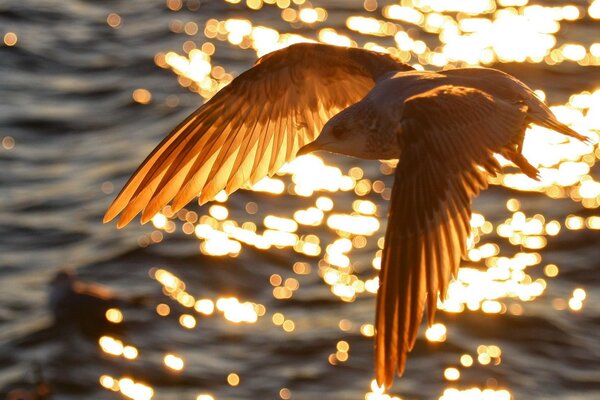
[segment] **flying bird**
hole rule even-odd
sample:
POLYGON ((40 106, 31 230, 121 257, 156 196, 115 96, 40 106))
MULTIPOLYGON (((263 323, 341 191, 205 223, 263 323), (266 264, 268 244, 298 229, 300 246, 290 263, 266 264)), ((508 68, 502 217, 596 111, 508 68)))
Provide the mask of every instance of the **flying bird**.
POLYGON ((520 154, 527 125, 534 123, 583 141, 588 139, 560 122, 524 83, 501 71, 484 68, 467 68, 433 72, 418 71, 388 55, 362 49, 303 43, 296 44, 264 56, 250 69, 240 75, 182 122, 158 145, 134 173, 106 212, 104 223, 120 215, 118 228, 128 224, 140 211, 143 224, 168 204, 176 211, 198 196, 201 204, 210 201, 223 189, 228 193, 254 184, 300 154, 321 150, 367 159, 398 159, 388 216, 377 298, 375 356, 377 384, 391 386, 395 373, 403 374, 408 352, 413 348, 425 308, 430 326, 434 319, 438 296, 444 299, 451 276, 455 276, 470 232, 471 200, 488 186, 486 176, 498 173, 501 168, 493 154, 501 154, 533 179, 538 179, 538 171, 520 154))

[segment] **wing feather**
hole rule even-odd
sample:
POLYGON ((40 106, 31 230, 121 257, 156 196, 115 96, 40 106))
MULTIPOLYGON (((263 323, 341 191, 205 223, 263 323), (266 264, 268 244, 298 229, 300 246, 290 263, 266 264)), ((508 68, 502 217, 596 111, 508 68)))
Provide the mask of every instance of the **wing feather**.
POLYGON ((461 255, 466 254, 466 244, 470 231, 471 201, 487 184, 484 171, 478 165, 487 165, 491 172, 496 171, 492 155, 512 143, 512 138, 520 133, 526 117, 526 108, 522 104, 503 101, 479 90, 452 86, 443 86, 405 100, 401 116, 399 139, 401 153, 392 194, 381 267, 376 322, 377 333, 376 346, 376 376, 379 384, 391 385, 395 370, 400 374, 404 371, 407 352, 413 348, 426 305, 429 325, 433 322, 438 296, 445 297, 450 277, 456 276, 461 255))
POLYGON ((302 43, 271 53, 259 59, 254 67, 240 75, 181 123, 159 144, 134 173, 106 212, 104 222, 109 221, 122 213, 118 226, 123 227, 142 211, 142 223, 147 221, 171 201, 174 212, 182 207, 197 194, 201 202, 210 201, 221 189, 229 193, 274 173, 286 162, 291 160, 300 146, 315 139, 324 123, 339 111, 360 100, 374 85, 377 78, 390 71, 413 69, 395 60, 391 56, 360 49, 302 43))

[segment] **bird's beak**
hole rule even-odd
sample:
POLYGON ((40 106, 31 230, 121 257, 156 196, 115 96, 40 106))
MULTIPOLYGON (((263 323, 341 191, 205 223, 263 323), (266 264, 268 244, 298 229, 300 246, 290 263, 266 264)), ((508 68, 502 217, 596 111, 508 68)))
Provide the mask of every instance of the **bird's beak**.
POLYGON ((298 150, 296 154, 298 156, 307 154, 321 149, 321 148, 317 142, 318 141, 314 141, 310 143, 306 145, 305 145, 298 150))

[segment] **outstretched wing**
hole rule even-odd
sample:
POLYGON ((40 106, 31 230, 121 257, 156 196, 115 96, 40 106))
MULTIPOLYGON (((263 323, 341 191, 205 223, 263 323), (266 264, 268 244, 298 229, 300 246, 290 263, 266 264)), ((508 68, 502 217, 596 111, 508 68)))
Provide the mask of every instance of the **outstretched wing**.
POLYGON ((427 303, 429 324, 433 321, 438 295, 444 298, 450 277, 456 275, 461 255, 466 251, 466 242, 470 232, 471 201, 487 184, 485 170, 493 173, 500 168, 492 155, 511 143, 514 137, 524 128, 526 105, 506 102, 476 89, 450 86, 443 86, 407 99, 401 117, 399 140, 401 152, 393 189, 381 266, 376 321, 377 334, 376 345, 376 376, 379 384, 391 385, 396 370, 402 375, 408 353, 414 345, 426 302, 427 303))
POLYGON ((245 185, 251 185, 267 175, 275 173, 283 164, 293 158, 298 148, 315 139, 326 121, 342 109, 360 100, 374 85, 377 78, 388 71, 413 69, 395 60, 389 55, 358 49, 303 43, 271 53, 259 59, 254 67, 240 75, 182 122, 159 144, 135 172, 106 212, 104 222, 110 221, 120 213, 119 227, 126 225, 143 209, 142 222, 146 222, 172 200, 173 209, 178 210, 198 195, 203 203, 210 200, 221 190, 230 193, 245 185))

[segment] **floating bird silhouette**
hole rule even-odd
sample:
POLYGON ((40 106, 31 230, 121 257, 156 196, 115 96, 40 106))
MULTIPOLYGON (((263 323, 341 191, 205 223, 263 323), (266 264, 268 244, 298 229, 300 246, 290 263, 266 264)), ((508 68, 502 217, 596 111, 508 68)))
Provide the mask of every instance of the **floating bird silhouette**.
POLYGON ((121 214, 117 227, 126 226, 140 211, 143 224, 168 204, 177 211, 198 195, 200 203, 210 202, 221 189, 228 193, 254 184, 300 154, 321 150, 367 159, 398 159, 388 218, 377 299, 375 355, 376 379, 380 385, 391 386, 395 372, 403 374, 408 352, 412 349, 426 306, 429 324, 433 323, 438 296, 444 299, 451 276, 455 276, 470 232, 471 200, 487 186, 486 174, 496 175, 501 168, 493 154, 500 154, 514 163, 529 177, 538 180, 538 171, 520 154, 527 124, 534 123, 583 141, 587 139, 560 122, 523 82, 498 70, 482 68, 469 68, 432 72, 417 71, 388 55, 361 49, 307 43, 296 44, 264 56, 250 69, 240 75, 176 127, 152 152, 134 173, 107 211, 104 221, 109 221, 121 214))
POLYGON ((139 304, 143 299, 139 297, 126 298, 117 295, 106 286, 80 280, 73 270, 60 270, 49 283, 48 302, 48 307, 53 316, 55 326, 63 333, 68 333, 74 328, 89 337, 99 337, 104 334, 117 333, 123 330, 122 324, 111 323, 106 317, 106 312, 111 308, 119 308, 139 304))

